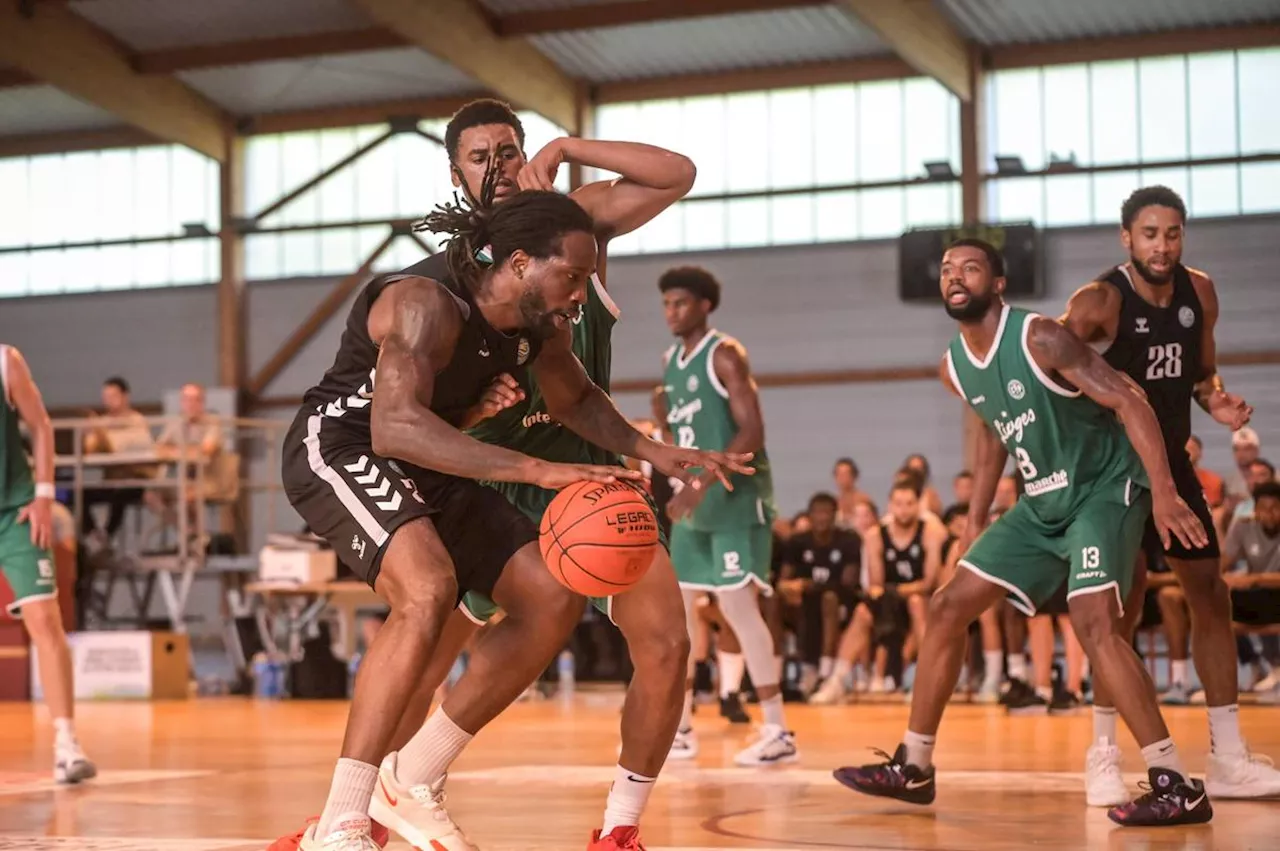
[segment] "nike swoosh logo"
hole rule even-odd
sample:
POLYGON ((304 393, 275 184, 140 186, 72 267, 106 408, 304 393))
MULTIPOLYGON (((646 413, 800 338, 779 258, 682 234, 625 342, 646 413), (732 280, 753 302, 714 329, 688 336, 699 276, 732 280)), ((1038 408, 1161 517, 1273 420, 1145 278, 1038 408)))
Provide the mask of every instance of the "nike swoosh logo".
POLYGON ((1200 803, 1204 801, 1206 795, 1202 794, 1199 798, 1194 801, 1186 802, 1185 809, 1189 812, 1194 810, 1200 803))
POLYGON ((929 780, 925 780, 923 781, 908 781, 905 785, 906 790, 915 790, 926 787, 933 781, 929 780))
POLYGON ((379 784, 385 797, 387 798, 389 804, 393 807, 398 806, 398 800, 390 791, 386 786, 381 776, 379 776, 379 784))

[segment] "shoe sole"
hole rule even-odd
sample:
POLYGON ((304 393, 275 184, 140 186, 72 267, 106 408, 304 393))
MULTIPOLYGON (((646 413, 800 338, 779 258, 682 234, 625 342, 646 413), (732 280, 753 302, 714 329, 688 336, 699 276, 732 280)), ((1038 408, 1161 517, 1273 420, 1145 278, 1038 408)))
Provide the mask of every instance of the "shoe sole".
MULTIPOLYGON (((414 848, 420 851, 446 851, 446 846, 439 840, 427 839, 424 844, 418 844, 416 837, 419 833, 418 829, 395 813, 393 809, 375 793, 370 803, 369 812, 370 818, 397 834, 414 848)), ((469 848, 474 846, 467 840, 469 848)))
POLYGON ((685 761, 695 759, 699 753, 696 749, 692 751, 673 751, 669 752, 668 757, 669 760, 685 761))
POLYGON ((1213 812, 1210 807, 1207 812, 1202 813, 1198 811, 1182 815, 1175 820, 1151 822, 1129 822, 1118 820, 1109 812, 1108 818, 1121 827, 1146 828, 1172 827, 1203 824, 1210 822, 1213 816, 1213 812))
POLYGON ((742 767, 766 767, 793 763, 798 761, 800 757, 798 752, 789 755, 770 760, 760 761, 740 761, 735 758, 735 765, 742 767))
POLYGON ((931 785, 927 800, 917 800, 873 789, 863 787, 841 776, 840 770, 832 771, 833 778, 842 785, 854 791, 868 796, 898 801, 919 806, 927 806, 932 804, 936 797, 936 784, 931 785))

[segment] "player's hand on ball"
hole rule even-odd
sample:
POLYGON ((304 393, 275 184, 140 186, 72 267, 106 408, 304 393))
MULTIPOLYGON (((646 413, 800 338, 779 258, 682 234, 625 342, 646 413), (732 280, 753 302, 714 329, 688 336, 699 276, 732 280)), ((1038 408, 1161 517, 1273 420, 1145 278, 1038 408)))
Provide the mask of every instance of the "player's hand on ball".
POLYGON ((1247 404, 1243 398, 1237 395, 1222 391, 1213 393, 1208 400, 1208 410, 1214 420, 1228 426, 1235 432, 1249 423, 1254 409, 1247 404))
POLYGON ((604 484, 609 484, 621 481, 631 481, 639 485, 644 477, 642 472, 617 466, 549 463, 543 465, 533 483, 548 490, 558 490, 577 482, 588 481, 604 484))
POLYGON ((558 139, 547 144, 524 165, 516 179, 520 190, 534 190, 555 191, 554 183, 560 166, 565 160, 561 143, 558 139))
POLYGON ((1171 497, 1153 498, 1152 516, 1162 543, 1165 549, 1169 548, 1172 537, 1176 537, 1187 549, 1198 549, 1208 545, 1208 536, 1201 521, 1183 499, 1175 494, 1171 497))
POLYGON ((462 424, 463 428, 469 428, 524 400, 525 395, 518 382, 510 374, 504 373, 496 377, 483 394, 481 398, 467 413, 462 424))

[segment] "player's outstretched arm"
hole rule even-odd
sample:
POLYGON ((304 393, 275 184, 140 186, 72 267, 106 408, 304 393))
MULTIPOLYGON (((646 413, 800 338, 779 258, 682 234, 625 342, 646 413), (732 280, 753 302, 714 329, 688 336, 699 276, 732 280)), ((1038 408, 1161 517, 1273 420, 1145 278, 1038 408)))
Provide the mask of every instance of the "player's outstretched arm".
POLYGON ((567 328, 545 344, 530 369, 546 402, 548 414, 581 437, 609 451, 651 463, 657 471, 680 479, 694 488, 701 487, 690 468, 703 468, 729 486, 728 477, 731 472, 752 472, 745 464, 750 456, 682 449, 658 442, 638 432, 618 410, 608 395, 590 380, 581 364, 573 353, 571 332, 567 328))
MULTIPOLYGON (((511 450, 482 443, 462 433, 430 410, 436 375, 451 359, 464 322, 451 296, 433 280, 418 278, 396 283, 375 304, 370 324, 387 328, 381 339, 371 411, 371 446, 377 454, 459 477, 560 486, 556 466, 511 450)), ((622 477, 622 471, 600 469, 600 481, 622 477)), ((594 478, 585 471, 578 479, 594 478)))
POLYGON ((1033 319, 1027 338, 1029 351, 1035 362, 1047 374, 1055 371, 1090 399, 1117 414, 1142 462, 1152 485, 1153 515, 1166 548, 1172 531, 1188 548, 1199 548, 1207 544, 1207 536, 1200 521, 1178 496, 1168 463, 1166 450, 1157 417, 1140 389, 1111 367, 1095 352, 1059 323, 1041 317, 1033 319))
POLYGON ((52 545, 52 503, 54 495, 54 442, 52 425, 40 392, 21 353, 15 348, 9 347, 4 352, 5 387, 9 394, 11 402, 30 432, 36 485, 35 500, 21 511, 18 522, 30 521, 31 539, 38 547, 47 548, 52 545))
POLYGON ((696 176, 696 167, 687 157, 659 147, 640 143, 564 137, 553 141, 536 154, 522 170, 519 179, 521 188, 551 189, 560 164, 569 163, 616 173, 619 178, 591 183, 570 194, 596 221, 596 236, 603 242, 639 228, 689 192, 696 176))

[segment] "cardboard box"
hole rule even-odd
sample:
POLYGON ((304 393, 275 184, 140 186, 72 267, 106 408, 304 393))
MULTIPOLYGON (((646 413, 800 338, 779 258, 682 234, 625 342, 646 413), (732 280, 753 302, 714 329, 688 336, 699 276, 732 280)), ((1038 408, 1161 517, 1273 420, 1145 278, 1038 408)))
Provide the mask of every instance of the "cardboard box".
POLYGON ((274 582, 303 584, 334 581, 337 573, 337 561, 335 553, 331 550, 320 550, 304 548, 287 548, 268 546, 261 549, 259 579, 265 582, 274 582))
MULTIPOLYGON (((162 700, 184 700, 189 694, 190 649, 187 635, 166 632, 129 631, 101 631, 68 634, 74 670, 75 696, 78 700, 123 699, 162 700)), ((31 691, 33 701, 43 698, 37 675, 38 659, 33 647, 31 663, 31 691)))

